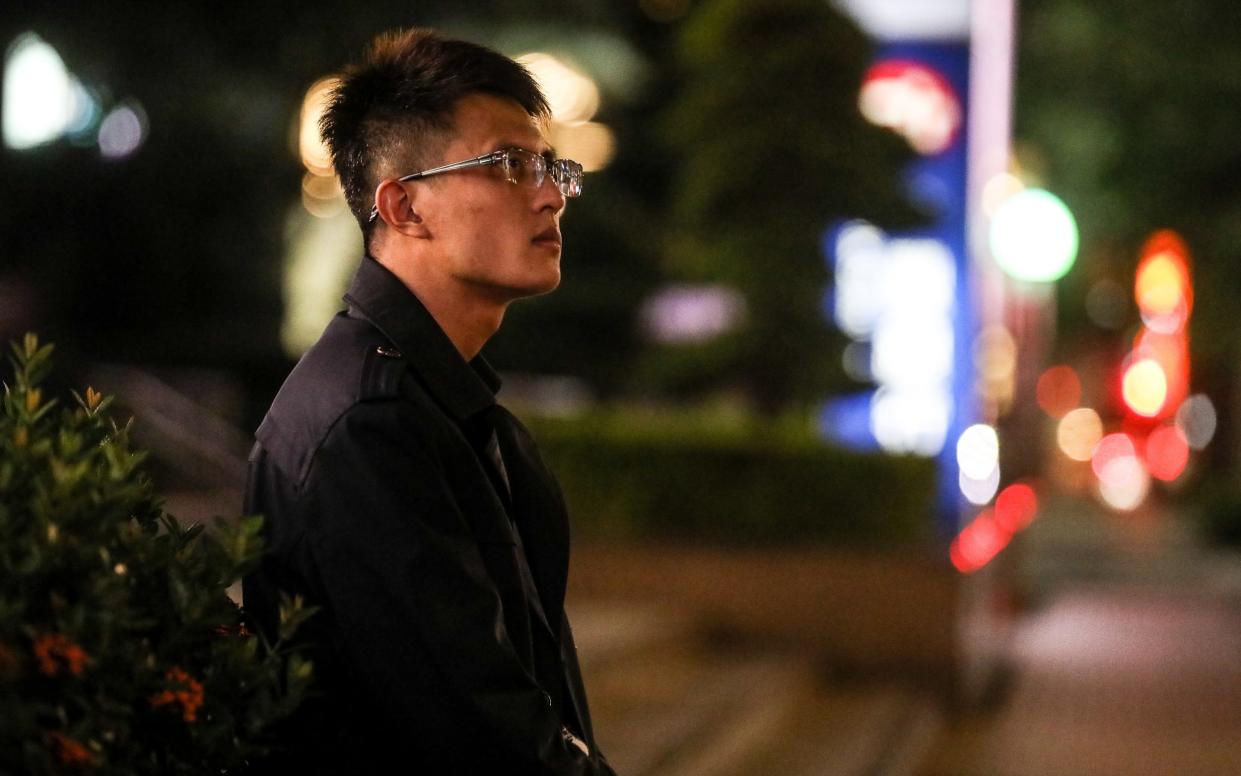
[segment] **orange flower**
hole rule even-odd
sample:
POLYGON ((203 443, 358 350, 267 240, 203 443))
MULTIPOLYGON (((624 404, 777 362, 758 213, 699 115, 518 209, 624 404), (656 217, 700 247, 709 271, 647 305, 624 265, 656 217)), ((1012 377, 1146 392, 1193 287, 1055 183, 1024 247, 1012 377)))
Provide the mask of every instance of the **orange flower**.
POLYGON ((62 665, 75 677, 81 676, 89 657, 85 651, 62 634, 46 634, 37 638, 33 646, 33 651, 38 662, 40 672, 47 676, 52 677, 58 674, 62 665))
POLYGON ((89 766, 94 764, 94 757, 86 746, 69 736, 58 731, 47 731, 46 736, 54 751, 57 758, 62 764, 70 766, 89 766))
POLYGON ((203 703, 203 685, 180 667, 174 665, 165 673, 165 679, 175 686, 171 689, 166 689, 151 696, 148 701, 154 709, 180 705, 183 720, 188 723, 196 722, 198 709, 203 703))

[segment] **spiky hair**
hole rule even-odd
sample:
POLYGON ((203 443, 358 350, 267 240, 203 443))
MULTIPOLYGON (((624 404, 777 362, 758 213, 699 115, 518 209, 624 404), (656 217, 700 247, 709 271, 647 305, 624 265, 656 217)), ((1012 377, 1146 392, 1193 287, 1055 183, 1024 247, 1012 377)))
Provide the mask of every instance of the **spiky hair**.
POLYGON ((469 94, 484 93, 514 99, 531 117, 546 119, 551 111, 535 80, 524 67, 490 48, 464 41, 446 38, 427 28, 388 31, 376 37, 360 61, 348 67, 331 96, 320 122, 321 136, 329 149, 348 204, 369 243, 372 226, 367 221, 383 164, 420 169, 437 156, 452 130, 452 113, 458 101, 469 94))

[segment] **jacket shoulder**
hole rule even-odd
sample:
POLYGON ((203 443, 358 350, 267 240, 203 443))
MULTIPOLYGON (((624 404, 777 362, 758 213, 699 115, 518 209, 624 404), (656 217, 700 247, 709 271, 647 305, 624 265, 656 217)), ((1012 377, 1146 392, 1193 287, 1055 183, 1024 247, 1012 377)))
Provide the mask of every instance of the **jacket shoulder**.
POLYGON ((380 331, 364 320, 348 317, 342 312, 332 320, 319 340, 300 359, 283 384, 255 435, 273 463, 296 483, 303 480, 315 452, 337 421, 354 406, 366 401, 395 398, 401 394, 401 383, 408 366, 406 358, 380 331))

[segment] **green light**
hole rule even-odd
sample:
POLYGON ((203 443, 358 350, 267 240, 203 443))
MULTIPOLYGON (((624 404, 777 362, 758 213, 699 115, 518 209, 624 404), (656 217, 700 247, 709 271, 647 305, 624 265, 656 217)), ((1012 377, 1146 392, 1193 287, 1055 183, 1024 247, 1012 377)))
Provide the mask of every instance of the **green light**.
POLYGON ((1004 200, 997 210, 990 224, 989 243, 993 257, 1006 274, 1016 279, 1031 282, 1053 282, 1064 276, 1074 263, 1079 248, 1079 236, 1074 218, 1063 202, 1050 192, 1040 189, 1026 189, 1004 200))

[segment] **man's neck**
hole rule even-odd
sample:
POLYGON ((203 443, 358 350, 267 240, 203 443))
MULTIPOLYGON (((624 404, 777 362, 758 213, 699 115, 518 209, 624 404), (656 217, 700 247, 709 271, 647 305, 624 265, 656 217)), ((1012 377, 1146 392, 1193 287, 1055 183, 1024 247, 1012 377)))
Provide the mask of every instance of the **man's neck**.
POLYGON ((418 262, 406 260, 401 261, 377 256, 376 260, 395 275, 419 300, 439 325, 464 360, 471 361, 501 325, 508 302, 497 299, 485 289, 473 287, 449 277, 429 272, 420 272, 418 262))

